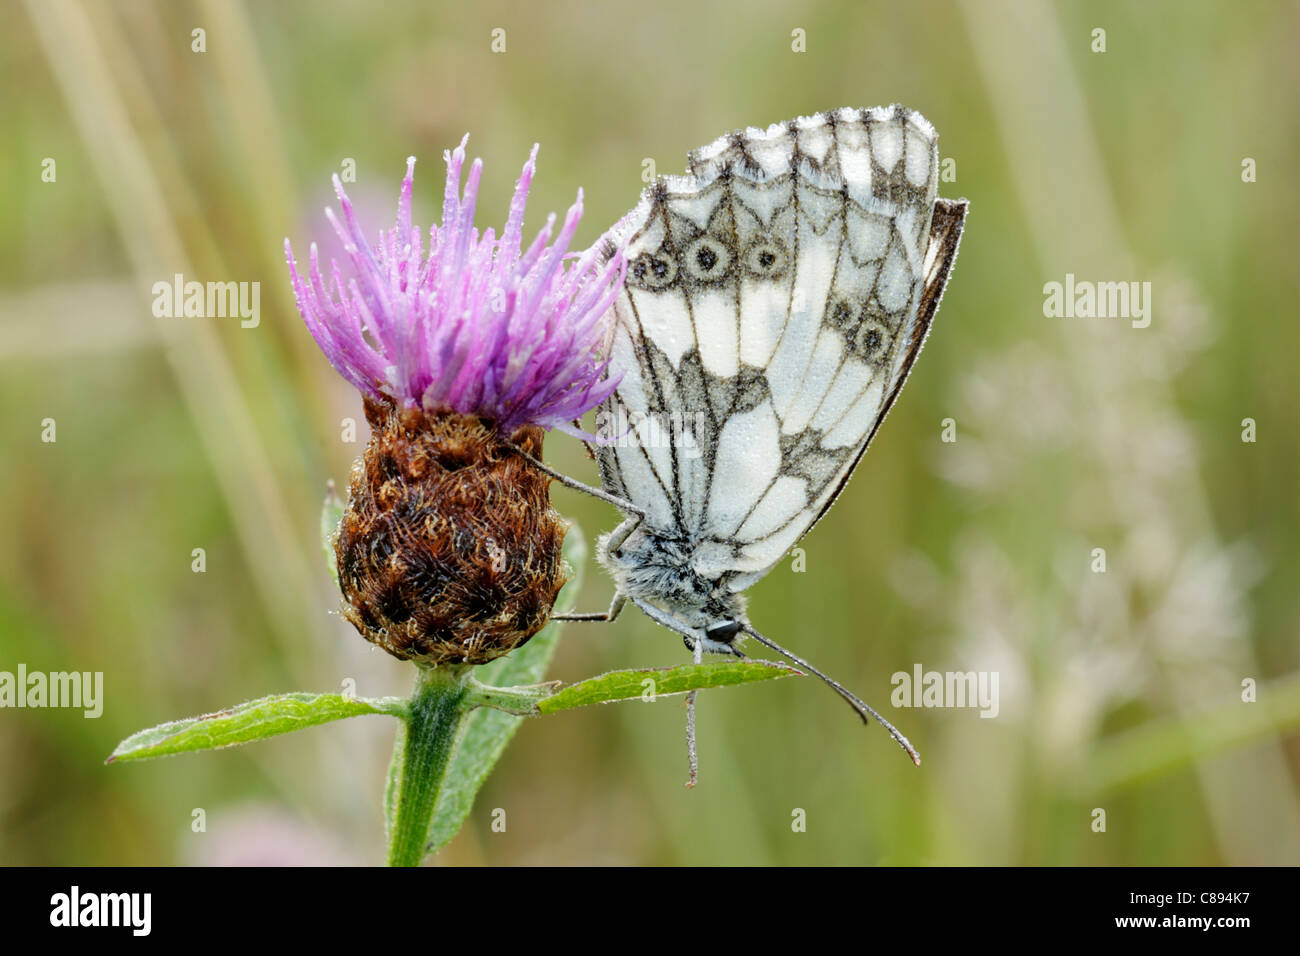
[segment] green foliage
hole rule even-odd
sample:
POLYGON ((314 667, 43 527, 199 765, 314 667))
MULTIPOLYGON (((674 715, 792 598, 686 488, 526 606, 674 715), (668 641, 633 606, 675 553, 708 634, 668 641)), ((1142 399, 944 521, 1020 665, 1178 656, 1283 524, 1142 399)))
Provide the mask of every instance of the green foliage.
POLYGON ((376 714, 405 717, 406 701, 401 698, 363 699, 334 694, 287 693, 260 698, 223 711, 169 722, 135 733, 121 742, 106 761, 112 763, 140 760, 189 752, 226 748, 354 716, 376 714))
POLYGON ((549 714, 594 704, 638 699, 651 700, 662 696, 679 695, 692 691, 803 675, 799 670, 784 664, 757 660, 727 660, 727 661, 654 668, 615 671, 573 684, 541 699, 536 706, 539 714, 549 714))

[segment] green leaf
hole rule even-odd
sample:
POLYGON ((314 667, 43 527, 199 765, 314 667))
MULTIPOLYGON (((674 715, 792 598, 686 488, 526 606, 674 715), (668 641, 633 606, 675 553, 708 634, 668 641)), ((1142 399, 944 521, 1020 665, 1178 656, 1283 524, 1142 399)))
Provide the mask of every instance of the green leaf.
POLYGON ((320 519, 320 536, 328 570, 336 585, 339 581, 335 548, 335 541, 345 508, 343 500, 339 497, 332 480, 329 483, 326 497, 323 503, 320 519))
POLYGON ((406 719, 399 722, 386 779, 383 801, 383 806, 385 825, 385 843, 391 842, 394 823, 396 818, 401 776, 404 769, 404 757, 408 725, 406 719))
MULTIPOLYGON (((469 714, 463 722, 435 809, 429 832, 428 852, 436 851, 453 838, 468 815, 480 788, 524 718, 481 706, 469 714)), ((475 669, 475 677, 486 684, 506 686, 537 683, 543 680, 556 647, 561 624, 552 622, 522 647, 493 663, 475 669)), ((587 556, 587 547, 580 528, 573 523, 567 532, 563 546, 565 559, 573 570, 572 576, 561 592, 553 613, 567 613, 573 609, 587 556)))
POLYGON ((641 698, 650 701, 662 696, 677 695, 693 691, 803 675, 801 671, 784 664, 759 660, 746 659, 667 667, 615 671, 573 684, 539 701, 536 708, 540 714, 549 714, 594 704, 641 698))
POLYGON ((225 748, 258 740, 345 718, 368 714, 384 714, 405 718, 407 701, 402 698, 363 699, 336 694, 291 693, 265 697, 219 712, 165 723, 132 735, 120 743, 106 762, 110 763, 154 758, 187 752, 225 748))

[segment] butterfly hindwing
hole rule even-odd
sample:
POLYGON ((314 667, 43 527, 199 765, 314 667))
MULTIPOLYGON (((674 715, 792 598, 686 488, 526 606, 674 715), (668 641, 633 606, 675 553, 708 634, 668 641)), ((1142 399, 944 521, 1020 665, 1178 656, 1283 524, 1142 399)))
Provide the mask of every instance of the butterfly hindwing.
POLYGON ((928 328, 957 248, 965 204, 937 202, 937 150, 934 129, 917 113, 896 107, 870 110, 845 109, 727 136, 691 154, 688 177, 662 177, 627 220, 629 279, 615 306, 616 326, 611 367, 625 376, 604 410, 601 431, 613 442, 596 448, 605 487, 644 508, 651 532, 688 544, 696 572, 740 590, 759 578, 819 519, 846 481, 906 378, 928 328))

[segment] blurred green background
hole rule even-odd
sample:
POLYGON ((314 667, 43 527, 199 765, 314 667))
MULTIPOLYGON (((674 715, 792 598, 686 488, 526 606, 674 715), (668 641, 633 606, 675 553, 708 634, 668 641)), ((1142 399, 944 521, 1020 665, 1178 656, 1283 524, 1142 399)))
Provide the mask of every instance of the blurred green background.
MULTIPOLYGON (((361 445, 340 441, 342 418, 361 419, 359 399, 328 367, 294 311, 281 244, 328 238, 329 175, 355 159, 354 199, 372 230, 391 225, 405 157, 415 153, 418 222, 440 209, 441 153, 466 133, 486 164, 478 223, 499 223, 529 145, 542 143, 528 229, 586 189, 585 242, 636 203, 644 160, 681 172, 686 152, 728 130, 844 105, 908 104, 931 119, 958 174, 940 193, 973 202, 956 274, 912 382, 832 517, 804 541, 806 572, 785 564, 753 590, 752 620, 887 712, 926 757, 920 770, 811 680, 705 693, 700 702, 701 786, 687 792, 681 701, 605 706, 525 723, 442 863, 1300 864, 1300 576, 1296 252, 1300 9, 1294 3, 826 3, 376 4, 6 0, 0 8, 0 406, 0 669, 104 671, 106 707, 97 721, 68 710, 0 710, 0 864, 381 862, 380 796, 394 728, 386 718, 361 718, 230 751, 107 769, 101 761, 122 737, 145 726, 287 689, 406 693, 410 669, 369 648, 338 616, 316 529, 326 481, 344 482, 361 445), (1065 277, 1153 283, 1153 322, 1044 318, 1042 286, 1065 277), (153 318, 151 286, 179 272, 192 279, 261 282, 261 321, 153 318), (999 672, 1001 713, 890 707, 890 674, 926 670, 999 672), (491 832, 492 809, 507 810, 506 833, 491 832), (206 549, 206 573, 191 571, 192 548, 206 549), (57 422, 57 442, 41 442, 43 419, 57 422), (941 442, 941 421, 952 418, 958 441, 941 442), (1093 572, 1093 548, 1106 549, 1106 573, 1093 572), (1257 182, 1242 182, 1244 158, 1256 160, 1257 182), (1242 702, 1244 679, 1257 681, 1257 702, 1242 702)), ((681 641, 632 610, 611 627, 570 626, 551 675, 570 681, 616 667, 684 662, 681 641)), ((611 509, 558 488, 554 499, 591 537, 616 523, 611 509)), ((554 434, 546 453, 570 475, 597 480, 579 443, 554 434)), ((578 606, 604 608, 611 584, 590 567, 578 606)))

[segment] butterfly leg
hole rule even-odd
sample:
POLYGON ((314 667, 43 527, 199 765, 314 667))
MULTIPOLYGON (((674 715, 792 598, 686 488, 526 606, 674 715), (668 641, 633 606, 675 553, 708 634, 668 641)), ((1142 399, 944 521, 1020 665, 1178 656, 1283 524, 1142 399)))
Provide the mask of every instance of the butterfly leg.
MULTIPOLYGON (((687 727, 686 725, 689 776, 685 786, 689 789, 694 789, 698 780, 698 759, 696 729, 696 700, 698 691, 691 691, 687 698, 687 727)), ((698 640, 694 646, 694 663, 698 665, 702 662, 703 642, 698 640)))
MULTIPOLYGON (((504 440, 505 444, 539 470, 563 485, 572 489, 589 495, 614 506, 625 512, 636 516, 638 522, 646 516, 644 510, 637 505, 604 491, 571 478, 553 469, 542 461, 512 442, 504 440)), ((623 537, 631 533, 630 528, 623 537)))
MULTIPOLYGON (((537 458, 513 443, 506 440, 507 445, 536 468, 563 485, 615 506, 630 516, 611 532, 606 541, 605 548, 609 553, 617 555, 620 548, 645 518, 645 511, 640 507, 597 488, 584 484, 553 469, 537 458)), ((626 596, 616 592, 608 612, 553 615, 551 620, 586 622, 613 622, 626 604, 626 596)))
POLYGON ((550 619, 560 621, 593 622, 612 622, 619 616, 627 601, 626 595, 616 592, 609 609, 605 612, 566 614, 560 614, 552 615, 550 619))
MULTIPOLYGON (((695 665, 702 663, 704 652, 745 656, 738 649, 714 640, 678 621, 670 615, 651 604, 632 598, 634 602, 646 615, 656 622, 683 636, 688 649, 692 650, 695 665)), ((698 691, 691 691, 687 697, 687 741, 689 776, 685 786, 693 789, 698 781, 698 759, 696 725, 696 702, 698 691)))
POLYGON ((624 521, 611 532, 605 541, 605 549, 607 553, 617 557, 622 546, 639 525, 645 517, 644 512, 639 512, 624 521))

